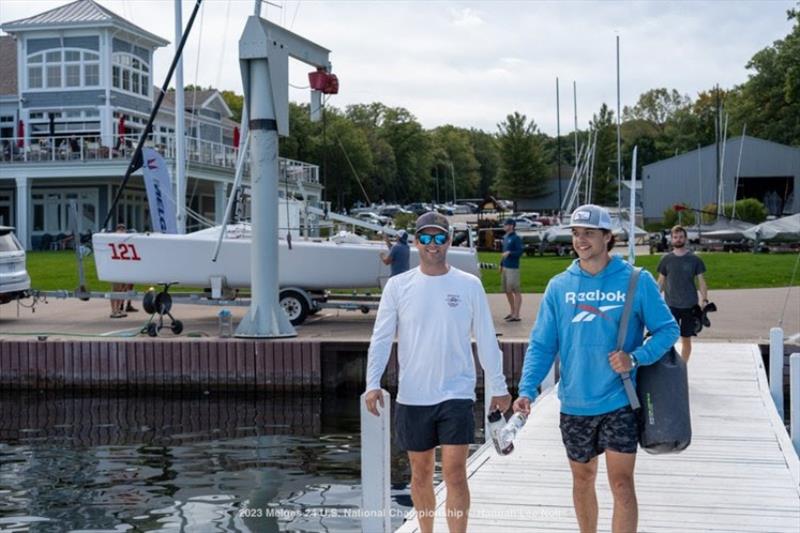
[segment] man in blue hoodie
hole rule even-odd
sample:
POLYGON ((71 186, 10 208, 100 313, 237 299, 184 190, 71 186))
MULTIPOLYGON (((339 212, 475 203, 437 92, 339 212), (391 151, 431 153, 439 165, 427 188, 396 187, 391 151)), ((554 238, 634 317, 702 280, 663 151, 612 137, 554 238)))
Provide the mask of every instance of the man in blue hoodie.
POLYGON ((580 530, 585 533, 597 531, 598 508, 595 486, 599 455, 605 452, 609 481, 614 501, 612 531, 628 533, 637 531, 638 509, 634 484, 634 470, 637 447, 637 419, 629 404, 620 375, 629 371, 635 381, 636 367, 655 363, 678 338, 679 329, 652 276, 645 271, 641 273, 635 294, 626 340, 622 351, 616 351, 617 336, 629 280, 633 267, 619 257, 608 254, 614 245, 610 215, 605 209, 595 205, 584 205, 574 210, 570 223, 573 247, 578 257, 564 272, 551 279, 547 287, 531 334, 520 383, 520 397, 514 402, 514 410, 529 414, 531 402, 536 398, 538 387, 553 365, 557 353, 560 357, 560 380, 558 394, 561 404, 560 427, 573 477, 573 501, 580 530), (644 326, 653 334, 648 342, 643 344, 644 326))

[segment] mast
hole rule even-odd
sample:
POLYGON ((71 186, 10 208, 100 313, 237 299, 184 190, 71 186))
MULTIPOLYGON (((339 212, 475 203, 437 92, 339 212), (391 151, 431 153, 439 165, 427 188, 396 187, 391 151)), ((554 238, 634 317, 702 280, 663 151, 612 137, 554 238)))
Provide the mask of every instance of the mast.
POLYGON ((620 44, 619 37, 617 34, 616 41, 616 55, 617 77, 617 170, 618 192, 618 214, 621 214, 621 142, 620 119, 620 58, 619 60, 620 44))
POLYGON ((558 205, 561 205, 562 198, 561 181, 561 147, 560 124, 560 107, 559 84, 559 80, 556 76, 556 92, 557 126, 557 173, 558 195, 558 205))
POLYGON ((185 164, 186 160, 185 151, 186 147, 185 138, 185 113, 183 68, 182 55, 178 51, 178 47, 181 40, 183 30, 182 25, 182 11, 181 0, 174 0, 175 41, 177 61, 175 72, 175 137, 176 143, 175 150, 175 191, 176 213, 176 225, 179 234, 184 234, 186 230, 186 187, 185 164))

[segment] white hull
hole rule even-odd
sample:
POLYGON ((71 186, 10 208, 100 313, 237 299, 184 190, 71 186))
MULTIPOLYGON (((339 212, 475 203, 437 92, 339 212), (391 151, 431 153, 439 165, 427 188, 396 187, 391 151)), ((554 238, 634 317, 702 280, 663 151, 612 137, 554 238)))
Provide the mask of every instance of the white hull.
MULTIPOLYGON (((238 226, 230 226, 222 245, 218 261, 211 260, 219 232, 219 227, 184 235, 152 234, 99 233, 92 235, 98 279, 109 282, 145 284, 162 283, 177 283, 182 286, 205 288, 211 287, 211 278, 224 277, 224 285, 231 288, 246 288, 250 286, 250 235, 235 236, 238 226)), ((381 242, 338 243, 331 241, 294 238, 290 250, 285 239, 279 239, 279 283, 281 287, 297 287, 309 290, 364 288, 381 287, 390 274, 390 270, 380 259, 380 252, 387 252, 387 246, 381 242)), ((456 247, 448 251, 448 262, 458 269, 480 276, 476 249, 456 247)), ((411 268, 419 264, 416 249, 411 245, 411 268)))

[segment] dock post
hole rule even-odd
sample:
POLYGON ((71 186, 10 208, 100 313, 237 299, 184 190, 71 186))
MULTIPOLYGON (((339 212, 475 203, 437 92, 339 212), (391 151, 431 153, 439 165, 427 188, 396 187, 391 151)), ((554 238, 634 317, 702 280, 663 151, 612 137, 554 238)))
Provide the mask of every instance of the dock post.
POLYGON ((800 455, 800 353, 793 353, 790 358, 790 428, 792 442, 796 452, 800 455))
POLYGON ((782 328, 774 327, 770 329, 770 356, 769 379, 770 392, 780 417, 784 418, 783 379, 784 355, 783 334, 782 328))
POLYGON ((367 411, 365 401, 366 392, 361 395, 360 408, 361 434, 361 487, 362 491, 361 528, 364 532, 387 533, 391 532, 391 511, 390 488, 391 475, 390 464, 390 394, 382 388, 383 409, 379 407, 381 415, 377 417, 367 411))

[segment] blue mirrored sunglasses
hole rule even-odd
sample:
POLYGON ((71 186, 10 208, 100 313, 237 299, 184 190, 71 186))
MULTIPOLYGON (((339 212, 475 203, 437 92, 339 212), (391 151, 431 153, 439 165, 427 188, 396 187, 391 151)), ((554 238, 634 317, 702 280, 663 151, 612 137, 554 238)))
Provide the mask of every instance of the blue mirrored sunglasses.
POLYGON ((416 236, 417 240, 423 245, 428 245, 432 242, 437 245, 442 245, 446 243, 448 239, 448 234, 446 233, 427 234, 423 233, 416 236))

